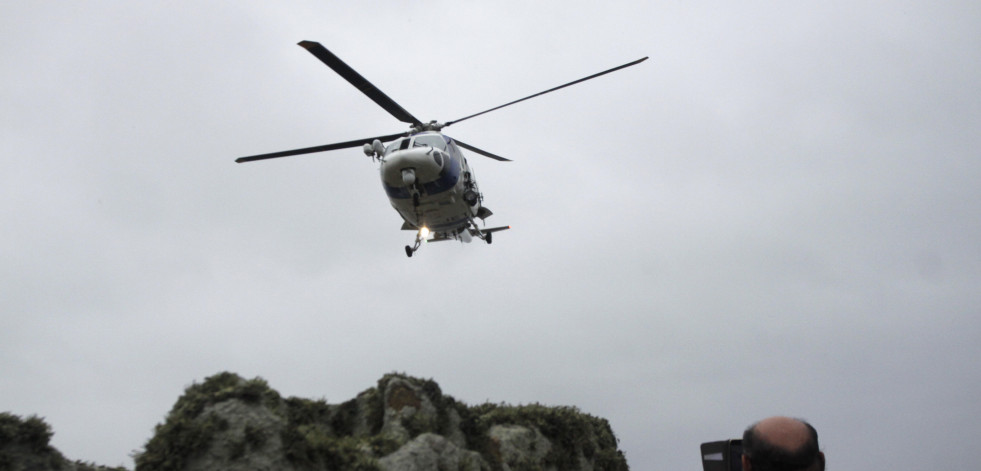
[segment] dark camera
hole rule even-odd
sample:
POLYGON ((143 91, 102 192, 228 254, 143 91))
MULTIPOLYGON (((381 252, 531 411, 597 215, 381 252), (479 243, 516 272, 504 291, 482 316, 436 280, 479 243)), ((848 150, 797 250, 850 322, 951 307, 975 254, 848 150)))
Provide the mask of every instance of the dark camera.
POLYGON ((704 471, 741 471, 742 444, 740 439, 730 439, 727 440, 703 443, 700 448, 701 450, 702 462, 704 471))

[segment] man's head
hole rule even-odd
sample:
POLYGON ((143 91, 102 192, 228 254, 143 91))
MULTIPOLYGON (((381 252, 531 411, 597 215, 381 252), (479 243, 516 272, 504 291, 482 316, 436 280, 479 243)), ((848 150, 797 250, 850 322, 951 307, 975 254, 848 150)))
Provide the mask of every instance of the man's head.
POLYGON ((744 433, 742 442, 743 452, 742 465, 744 471, 824 471, 824 454, 819 450, 817 430, 805 421, 786 417, 771 417, 751 425, 744 433))

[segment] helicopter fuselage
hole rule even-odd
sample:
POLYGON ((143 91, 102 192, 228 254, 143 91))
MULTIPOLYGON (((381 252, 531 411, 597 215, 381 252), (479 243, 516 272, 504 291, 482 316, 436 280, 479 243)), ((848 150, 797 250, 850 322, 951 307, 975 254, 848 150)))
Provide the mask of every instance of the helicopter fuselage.
POLYGON ((438 132, 430 131, 415 134, 392 142, 385 148, 380 169, 382 184, 393 207, 405 221, 402 229, 411 230, 429 229, 437 238, 454 238, 473 224, 474 217, 489 215, 489 211, 481 211, 481 197, 471 170, 460 149, 452 139, 438 132))
POLYGON ((236 159, 238 163, 345 149, 361 146, 366 155, 381 161, 380 173, 384 188, 392 205, 404 220, 402 229, 416 231, 415 245, 405 247, 407 256, 411 257, 423 241, 458 240, 469 243, 474 236, 490 244, 494 232, 511 229, 507 226, 486 228, 478 226, 474 219, 484 220, 493 213, 482 205, 482 196, 460 147, 498 161, 510 160, 460 141, 455 141, 439 131, 445 127, 551 92, 643 62, 646 57, 492 108, 457 119, 440 123, 434 120, 424 123, 409 112, 318 42, 301 40, 300 45, 399 121, 411 125, 411 132, 386 135, 297 149, 241 157, 236 159), (387 147, 382 144, 386 141, 392 141, 387 147))

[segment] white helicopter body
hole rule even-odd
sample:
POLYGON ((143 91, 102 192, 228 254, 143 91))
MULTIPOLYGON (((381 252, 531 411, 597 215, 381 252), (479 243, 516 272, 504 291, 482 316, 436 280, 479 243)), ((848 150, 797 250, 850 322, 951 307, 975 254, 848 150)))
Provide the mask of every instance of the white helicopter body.
POLYGON ((423 241, 438 241, 454 239, 469 243, 474 236, 491 243, 491 234, 510 227, 480 228, 475 219, 483 220, 493 213, 482 205, 482 198, 472 171, 466 159, 454 140, 436 131, 425 131, 394 141, 386 146, 379 157, 375 146, 365 145, 366 153, 381 160, 380 172, 382 184, 393 207, 403 219, 403 230, 418 231, 416 246, 423 241))
POLYGON ((642 62, 647 57, 502 105, 455 120, 442 123, 431 121, 425 124, 407 111, 319 43, 304 40, 299 44, 397 119, 412 125, 409 132, 238 158, 237 163, 335 150, 362 146, 366 155, 380 162, 380 173, 383 186, 393 207, 403 219, 402 230, 416 231, 415 244, 404 248, 410 258, 424 241, 459 240, 468 243, 475 237, 491 244, 493 232, 508 230, 510 226, 485 228, 475 220, 483 221, 493 213, 482 205, 483 198, 470 167, 460 147, 499 161, 509 160, 441 134, 440 130, 449 125, 642 62), (391 141, 387 146, 382 143, 391 141))

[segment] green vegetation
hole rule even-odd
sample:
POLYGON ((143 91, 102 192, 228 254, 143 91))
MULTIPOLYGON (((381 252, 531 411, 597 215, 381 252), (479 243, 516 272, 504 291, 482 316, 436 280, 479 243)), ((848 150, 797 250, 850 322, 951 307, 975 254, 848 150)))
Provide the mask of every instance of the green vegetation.
POLYGON ((255 405, 262 403, 275 408, 281 400, 279 394, 270 388, 265 380, 258 378, 245 380, 233 373, 223 372, 207 378, 202 384, 195 384, 186 389, 184 394, 179 399, 167 418, 175 416, 193 418, 197 417, 206 406, 226 401, 232 399, 239 399, 249 404, 255 405))
POLYGON ((383 426, 384 418, 384 402, 383 395, 377 388, 371 388, 359 393, 357 400, 364 404, 364 413, 368 427, 368 432, 372 435, 376 435, 380 433, 383 426))
MULTIPOLYGON (((76 471, 127 471, 127 469, 123 467, 108 467, 87 462, 75 460, 74 465, 76 471)), ((1 466, 0 469, 4 469, 1 466)))
POLYGON ((81 461, 69 462, 54 448, 48 443, 53 435, 51 428, 43 419, 33 415, 25 419, 4 411, 0 416, 0 470, 22 469, 31 470, 64 469, 71 464, 76 471, 127 471, 121 467, 106 467, 81 461))
POLYGON ((196 456, 207 449, 216 432, 227 430, 229 423, 213 414, 209 414, 204 420, 182 417, 170 417, 164 424, 156 426, 155 435, 148 442, 143 453, 135 456, 136 469, 140 470, 161 471, 179 471, 183 470, 188 459, 196 456))
MULTIPOLYGON (((385 391, 389 382, 394 379, 406 380, 417 387, 437 409, 436 421, 416 415, 402 422, 412 438, 426 431, 446 435, 450 430, 450 411, 455 410, 460 418, 459 427, 467 442, 468 448, 479 452, 496 469, 501 469, 502 465, 488 434, 493 425, 518 425, 538 429, 553 446, 544 459, 546 466, 553 466, 559 469, 569 469, 577 467, 579 453, 588 460, 592 460, 596 470, 623 471, 628 469, 625 457, 618 449, 617 441, 607 420, 586 414, 574 407, 552 407, 536 404, 517 406, 502 404, 485 404, 469 407, 448 395, 443 395, 436 381, 419 379, 400 373, 389 373, 378 381, 377 391, 385 391)), ((402 397, 395 400, 390 396, 388 407, 397 407, 401 405, 413 405, 410 398, 402 397)))
POLYGON ((357 425, 359 409, 357 399, 352 399, 341 404, 335 408, 333 415, 330 419, 329 423, 334 432, 339 435, 353 435, 357 425))
MULTIPOLYGON (((588 460, 592 460, 596 469, 611 471, 624 471, 628 469, 625 457, 618 449, 617 442, 608 421, 584 413, 574 407, 552 407, 536 404, 517 406, 489 403, 471 407, 458 401, 451 396, 443 394, 436 381, 419 379, 400 373, 389 373, 379 380, 377 388, 371 392, 380 397, 390 381, 397 379, 405 380, 416 386, 436 408, 437 415, 435 423, 431 418, 415 415, 402 422, 412 438, 426 431, 446 435, 450 430, 450 411, 455 410, 460 418, 459 428, 465 437, 469 449, 477 451, 496 469, 502 469, 499 453, 495 453, 489 434, 490 428, 496 425, 518 425, 538 429, 553 446, 543 460, 545 466, 553 466, 559 469, 571 469, 577 467, 579 453, 588 460)), ((403 405, 415 405, 411 399, 401 394, 391 394, 387 407, 396 408, 403 405)), ((378 431, 381 426, 379 417, 378 431)))
POLYGON ((374 458, 364 452, 362 448, 363 441, 352 437, 339 437, 334 435, 321 425, 308 423, 290 423, 283 432, 282 436, 285 456, 289 461, 298 466, 309 469, 341 469, 359 471, 378 471, 377 463, 374 458))
MULTIPOLYGON (((462 432, 467 448, 478 452, 495 469, 503 469, 499 446, 488 434, 494 425, 519 425, 538 430, 552 444, 542 462, 511 463, 516 469, 531 470, 541 468, 572 469, 578 467, 580 457, 592 462, 597 470, 620 471, 629 469, 607 421, 581 412, 576 407, 549 407, 538 404, 515 406, 500 404, 466 405, 443 393, 434 381, 415 378, 399 373, 385 374, 376 386, 360 393, 357 398, 335 405, 319 400, 296 398, 283 399, 260 378, 245 380, 233 373, 219 373, 187 388, 146 446, 144 452, 136 456, 137 471, 175 471, 185 469, 189 460, 210 449, 216 434, 230 429, 229 422, 214 413, 205 413, 209 406, 233 399, 266 407, 282 419, 282 426, 272 431, 247 423, 239 436, 224 440, 224 454, 234 461, 266 448, 273 433, 278 433, 284 458, 300 469, 339 469, 366 471, 379 469, 377 458, 391 454, 404 444, 404 438, 382 434, 386 410, 400 411, 409 406, 420 412, 403 418, 401 423, 411 438, 429 432, 447 436, 462 432), (426 403, 435 407, 434 415, 426 403)), ((32 421, 31 442, 46 445, 51 430, 32 421)), ((0 439, 11 426, 3 418, 0 422, 0 439)))
POLYGON ((256 427, 251 424, 247 424, 244 430, 244 436, 245 442, 252 450, 259 450, 263 448, 268 437, 265 431, 260 428, 256 427))
POLYGON ((23 468, 60 469, 65 460, 59 452, 48 444, 53 434, 50 427, 43 419, 33 415, 25 419, 4 411, 0 416, 0 470, 15 469, 15 464, 20 464, 23 468))
MULTIPOLYGON (((187 388, 175 404, 164 423, 156 426, 154 435, 147 443, 144 451, 135 457, 136 469, 152 471, 182 471, 188 460, 208 449, 215 434, 228 429, 228 421, 212 414, 200 419, 201 414, 207 406, 233 399, 239 399, 250 404, 264 404, 275 409, 280 401, 279 394, 270 388, 266 382, 260 378, 245 380, 232 373, 224 372, 207 378, 202 384, 195 384, 187 388)), ((233 444, 229 451, 232 456, 244 454, 245 449, 233 444)))
POLYGON ((460 427, 484 457, 493 458, 492 466, 500 469, 499 456, 495 453, 488 433, 493 425, 518 425, 538 429, 552 446, 544 460, 546 466, 554 466, 559 469, 570 469, 578 466, 579 450, 587 460, 593 460, 596 469, 615 471, 628 470, 625 458, 617 448, 617 441, 607 421, 584 413, 574 407, 551 407, 538 404, 515 406, 488 403, 470 408, 460 427))
POLYGON ((13 444, 22 446, 33 452, 43 452, 54 451, 49 445, 49 441, 53 434, 50 427, 43 419, 33 415, 25 419, 4 411, 0 416, 0 445, 13 444))

